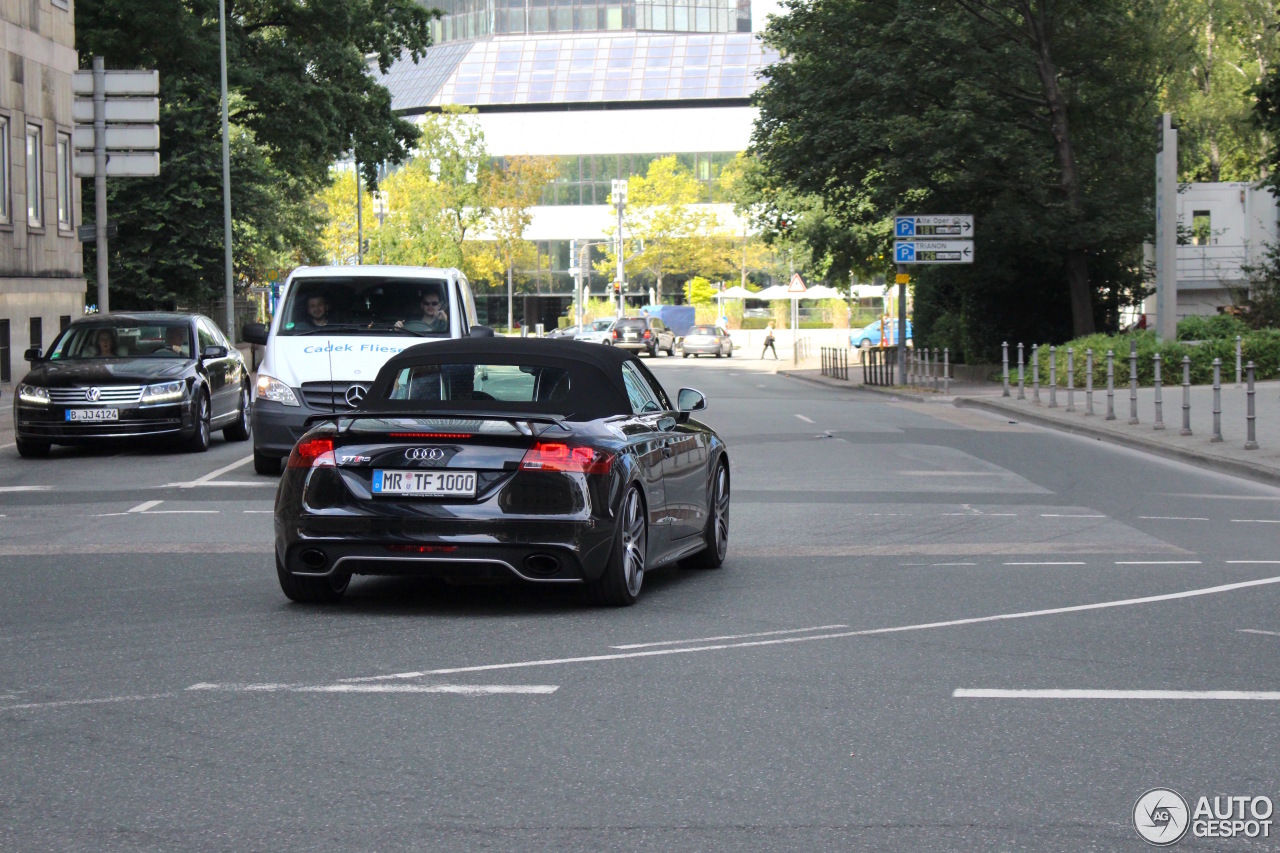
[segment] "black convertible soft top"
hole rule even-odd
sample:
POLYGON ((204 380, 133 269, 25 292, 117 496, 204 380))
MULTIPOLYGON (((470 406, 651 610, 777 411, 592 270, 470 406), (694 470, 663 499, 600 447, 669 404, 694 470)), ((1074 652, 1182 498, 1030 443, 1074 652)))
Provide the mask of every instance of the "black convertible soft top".
POLYGON ((459 410, 459 401, 389 400, 395 377, 406 367, 442 364, 505 364, 535 367, 558 367, 569 371, 571 381, 568 396, 555 402, 467 401, 466 408, 476 411, 507 412, 533 412, 559 415, 571 420, 583 421, 632 413, 620 366, 627 360, 637 365, 643 374, 652 376, 635 355, 610 346, 529 338, 477 337, 424 343, 408 348, 389 359, 380 370, 362 408, 381 412, 459 410))

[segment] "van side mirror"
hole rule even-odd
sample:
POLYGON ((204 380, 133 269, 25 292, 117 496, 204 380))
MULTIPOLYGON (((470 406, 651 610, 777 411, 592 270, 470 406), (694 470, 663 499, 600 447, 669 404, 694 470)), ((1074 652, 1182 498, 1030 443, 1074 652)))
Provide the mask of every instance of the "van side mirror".
POLYGON ((31 347, 24 352, 24 360, 28 362, 33 363, 40 361, 42 356, 42 352, 40 347, 31 347))
POLYGON ((259 345, 266 345, 268 337, 268 327, 260 323, 248 323, 243 326, 241 338, 246 342, 259 345))
POLYGON ((494 337, 495 333, 492 327, 480 325, 474 325, 469 328, 469 335, 472 337, 494 337))

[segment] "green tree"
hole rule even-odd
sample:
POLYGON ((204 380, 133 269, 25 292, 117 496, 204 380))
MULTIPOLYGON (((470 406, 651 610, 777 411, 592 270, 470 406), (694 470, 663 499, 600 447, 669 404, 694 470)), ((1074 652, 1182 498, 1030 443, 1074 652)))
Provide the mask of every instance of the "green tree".
MULTIPOLYGON (((369 57, 384 71, 404 52, 418 58, 429 43, 430 12, 412 0, 258 0, 227 4, 227 42, 232 138, 232 197, 236 277, 251 277, 264 266, 313 261, 319 253, 314 195, 326 184, 329 165, 354 151, 372 184, 378 163, 402 161, 418 132, 413 124, 391 114, 389 93, 369 73, 369 57)), ((77 46, 86 67, 93 55, 102 55, 109 69, 148 68, 160 71, 161 176, 154 178, 113 179, 107 183, 109 216, 120 225, 118 237, 110 243, 113 308, 144 308, 202 301, 222 291, 223 271, 218 0, 80 0, 75 5, 77 46)), ((86 249, 90 294, 95 292, 93 248, 86 249)), ((84 210, 93 210, 93 184, 84 182, 84 210)))
POLYGON ((949 5, 914 0, 794 0, 787 15, 773 20, 765 37, 786 59, 766 70, 753 146, 772 180, 796 194, 821 198, 823 208, 843 229, 883 227, 892 212, 977 214, 977 262, 969 270, 920 270, 918 298, 964 314, 976 349, 991 350, 1003 335, 1051 324, 1051 338, 1091 332, 1102 309, 1133 295, 1137 273, 1136 249, 1150 230, 1151 171, 1164 0, 959 0, 949 5))
POLYGON ((504 169, 490 169, 483 191, 487 230, 493 239, 493 251, 506 274, 508 305, 507 328, 513 326, 514 270, 520 256, 529 254, 529 245, 523 235, 532 220, 532 207, 539 202, 544 189, 558 173, 558 161, 551 157, 515 156, 507 161, 504 169))
POLYGON ((696 306, 708 306, 714 304, 717 291, 714 285, 706 279, 700 276, 695 276, 686 281, 684 288, 686 303, 696 306))

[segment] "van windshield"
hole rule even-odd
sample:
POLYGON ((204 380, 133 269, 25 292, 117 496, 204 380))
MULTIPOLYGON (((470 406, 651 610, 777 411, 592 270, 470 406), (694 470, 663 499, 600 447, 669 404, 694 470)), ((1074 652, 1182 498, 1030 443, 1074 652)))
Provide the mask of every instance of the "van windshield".
POLYGON ((335 332, 346 334, 400 334, 435 337, 449 335, 447 282, 443 279, 369 276, 337 276, 295 277, 279 310, 283 312, 278 335, 302 335, 335 332))

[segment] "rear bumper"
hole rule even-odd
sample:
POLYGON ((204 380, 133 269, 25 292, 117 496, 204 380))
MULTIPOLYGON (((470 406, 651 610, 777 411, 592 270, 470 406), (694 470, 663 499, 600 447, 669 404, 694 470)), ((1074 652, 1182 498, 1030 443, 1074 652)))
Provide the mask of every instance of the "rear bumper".
POLYGON ((717 344, 690 344, 686 343, 682 345, 682 352, 690 354, 715 354, 725 351, 717 344))

